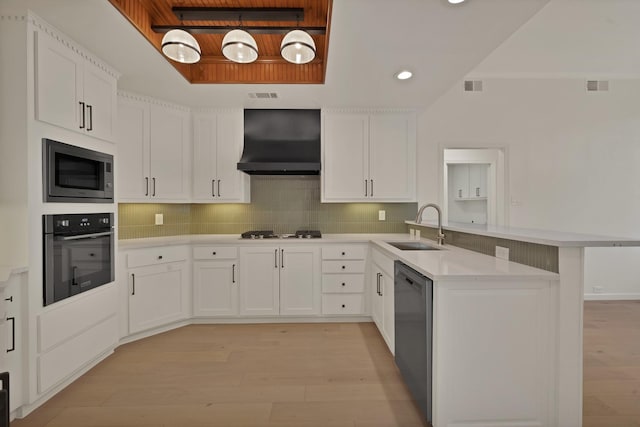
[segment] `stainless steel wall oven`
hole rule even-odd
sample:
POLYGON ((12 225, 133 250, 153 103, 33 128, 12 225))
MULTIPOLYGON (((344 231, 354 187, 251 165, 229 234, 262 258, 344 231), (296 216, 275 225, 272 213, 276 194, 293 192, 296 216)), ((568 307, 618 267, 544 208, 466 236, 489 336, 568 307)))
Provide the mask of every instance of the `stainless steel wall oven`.
POLYGON ((103 153, 44 138, 43 143, 43 199, 47 202, 114 203, 114 181, 113 156, 103 153))
POLYGON ((43 215, 44 279, 43 289, 45 306, 108 283, 114 281, 114 244, 113 213, 92 214, 43 215))

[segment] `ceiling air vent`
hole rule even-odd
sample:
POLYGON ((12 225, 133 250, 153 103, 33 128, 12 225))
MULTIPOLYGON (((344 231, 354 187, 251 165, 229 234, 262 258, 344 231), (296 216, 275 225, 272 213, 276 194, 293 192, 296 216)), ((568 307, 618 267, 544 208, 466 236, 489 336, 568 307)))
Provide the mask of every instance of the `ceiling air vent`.
POLYGON ((278 98, 278 94, 274 92, 258 92, 254 93, 249 93, 249 97, 255 99, 276 99, 278 98))
POLYGON ((483 88, 483 82, 480 80, 465 80, 464 83, 464 91, 467 92, 482 92, 483 88))
POLYGON ((604 81, 606 80, 601 81, 595 80, 587 80, 586 84, 586 88, 587 92, 600 91, 608 91, 609 89, 609 81, 604 81))

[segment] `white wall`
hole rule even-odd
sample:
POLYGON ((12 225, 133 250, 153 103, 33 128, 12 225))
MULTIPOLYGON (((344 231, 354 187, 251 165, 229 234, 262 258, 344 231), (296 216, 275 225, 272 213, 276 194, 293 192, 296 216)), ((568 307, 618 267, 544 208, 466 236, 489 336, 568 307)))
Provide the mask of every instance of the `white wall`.
MULTIPOLYGON (((640 83, 640 79, 611 80, 609 92, 585 92, 585 79, 518 79, 497 78, 484 79, 484 92, 463 92, 462 82, 456 85, 419 117, 419 169, 418 189, 420 201, 433 201, 438 199, 437 182, 442 182, 439 150, 445 147, 505 147, 507 154, 507 214, 510 226, 621 236, 640 237, 640 83)), ((585 279, 585 289, 590 293, 593 286, 601 286, 605 294, 615 294, 619 297, 640 297, 640 248, 587 249, 585 279), (623 256, 625 263, 618 262, 623 256)))

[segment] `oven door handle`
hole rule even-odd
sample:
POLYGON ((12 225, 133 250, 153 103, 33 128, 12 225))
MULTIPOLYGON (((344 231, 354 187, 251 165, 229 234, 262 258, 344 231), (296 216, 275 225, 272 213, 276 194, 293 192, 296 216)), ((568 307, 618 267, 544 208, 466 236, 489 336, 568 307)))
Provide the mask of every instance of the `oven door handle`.
POLYGON ((87 234, 70 236, 66 236, 62 237, 58 236, 54 239, 61 241, 77 240, 90 238, 94 238, 111 235, 113 234, 113 231, 107 231, 109 232, 104 232, 87 234))

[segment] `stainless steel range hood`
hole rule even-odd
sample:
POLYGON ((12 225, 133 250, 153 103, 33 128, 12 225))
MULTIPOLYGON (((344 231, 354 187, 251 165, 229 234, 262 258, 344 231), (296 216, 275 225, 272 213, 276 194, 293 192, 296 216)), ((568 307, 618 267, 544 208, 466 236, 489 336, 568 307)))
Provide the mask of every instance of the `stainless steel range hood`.
POLYGON ((245 109, 244 114, 244 148, 242 156, 237 165, 238 169, 249 174, 264 175, 318 175, 321 169, 320 154, 320 110, 290 109, 245 109))

